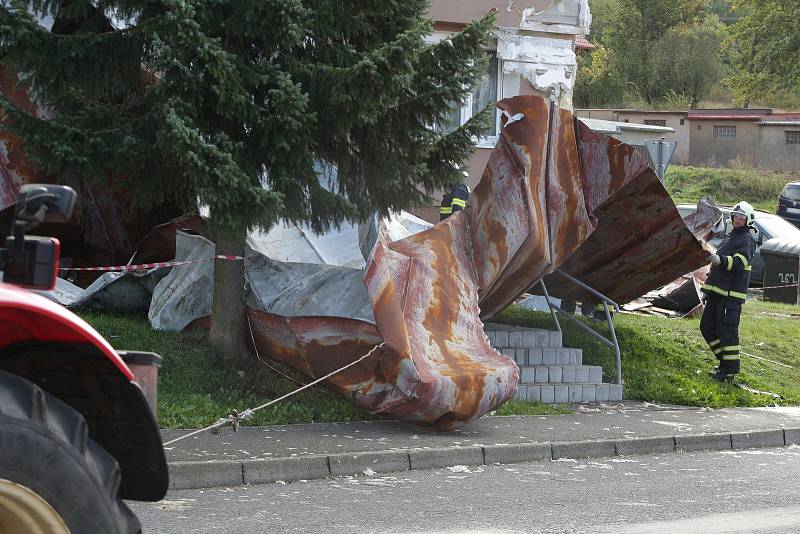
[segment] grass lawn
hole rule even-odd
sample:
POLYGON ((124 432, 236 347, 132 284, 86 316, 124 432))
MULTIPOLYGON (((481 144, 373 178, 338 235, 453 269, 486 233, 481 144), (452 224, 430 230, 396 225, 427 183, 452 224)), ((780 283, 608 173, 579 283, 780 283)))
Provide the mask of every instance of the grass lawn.
MULTIPOLYGON (((159 388, 159 422, 164 428, 196 428, 212 423, 235 408, 239 410, 256 406, 296 389, 303 377, 284 367, 278 367, 289 377, 279 376, 261 364, 245 371, 225 371, 218 368, 203 331, 169 333, 152 331, 145 317, 119 314, 81 313, 114 347, 157 352, 163 357, 159 388)), ((716 383, 706 375, 714 362, 699 333, 699 319, 669 319, 617 314, 614 321, 622 352, 625 398, 683 405, 718 407, 771 405, 777 402, 770 397, 751 394, 734 386, 716 383)), ((757 389, 775 392, 783 397, 779 404, 800 404, 800 345, 797 333, 800 326, 800 307, 750 301, 745 305, 741 330, 743 351, 792 366, 787 368, 743 355, 741 381, 757 389)), ((314 387, 261 412, 245 424, 262 425, 376 419, 357 410, 342 398, 321 387, 314 387)), ((584 349, 584 364, 603 366, 606 382, 615 376, 613 351, 563 319, 564 345, 584 349)), ((554 328, 549 314, 511 306, 492 321, 525 326, 554 328)), ((572 412, 569 406, 510 401, 499 408, 494 415, 545 415, 572 412)))
POLYGON ((711 168, 673 165, 666 170, 665 185, 676 203, 696 203, 701 196, 711 196, 719 204, 731 206, 741 200, 746 200, 756 208, 774 214, 778 195, 787 182, 800 179, 800 173, 789 173, 771 172, 745 168, 711 168))

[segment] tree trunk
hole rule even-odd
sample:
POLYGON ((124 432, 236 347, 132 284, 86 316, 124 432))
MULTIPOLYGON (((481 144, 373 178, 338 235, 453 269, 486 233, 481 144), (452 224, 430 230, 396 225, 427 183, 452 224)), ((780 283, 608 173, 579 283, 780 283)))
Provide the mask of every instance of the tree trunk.
MULTIPOLYGON (((249 334, 245 313, 244 268, 244 261, 231 261, 219 260, 215 262, 214 277, 213 313, 210 332, 210 342, 221 362, 225 367, 237 369, 247 366, 249 355, 247 341, 249 334)), ((233 235, 222 232, 213 232, 217 255, 244 256, 245 235, 233 235)))

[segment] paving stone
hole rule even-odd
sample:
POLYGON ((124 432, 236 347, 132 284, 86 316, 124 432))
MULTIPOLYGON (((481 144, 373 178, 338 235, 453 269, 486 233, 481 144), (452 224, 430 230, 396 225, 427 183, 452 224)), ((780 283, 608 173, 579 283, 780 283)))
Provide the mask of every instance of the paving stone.
POLYGON ((623 386, 616 384, 609 384, 609 396, 608 401, 619 401, 623 400, 623 386))
POLYGON ((410 469, 409 457, 407 452, 401 451, 369 451, 371 452, 343 453, 329 455, 329 463, 332 476, 341 476, 361 474, 366 470, 370 469, 375 472, 385 472, 406 471, 410 469))
POLYGON ((548 366, 548 382, 555 383, 562 383, 562 366, 548 366))
POLYGON ((638 438, 626 440, 619 440, 615 441, 616 450, 618 455, 628 455, 649 454, 674 452, 675 448, 675 437, 652 437, 650 438, 638 438))
POLYGON ((589 367, 582 365, 576 367, 576 371, 575 382, 582 383, 589 383, 589 367))
POLYGON ((570 365, 582 365, 582 349, 570 349, 570 365))
POLYGON ((582 385, 569 385, 569 402, 580 402, 582 397, 582 385))
POLYGON ((552 457, 552 453, 550 445, 544 444, 517 444, 485 445, 483 448, 485 461, 486 465, 515 463, 541 461, 549 461, 552 457))
POLYGON ((491 346, 496 346, 495 341, 495 331, 489 331, 484 333, 487 337, 491 346))
POLYGON ((543 365, 543 357, 542 348, 533 348, 528 350, 528 358, 527 365, 543 365))
POLYGON ((701 435, 675 436, 676 444, 676 450, 683 451, 723 450, 731 450, 731 435, 728 433, 720 434, 707 434, 701 435))
POLYGON ((540 397, 542 403, 550 403, 550 404, 554 403, 554 385, 542 385, 540 389, 540 397))
POLYGON ((585 384, 581 386, 582 390, 581 401, 584 402, 596 402, 596 386, 592 384, 585 384))
POLYGON ((520 379, 521 383, 529 384, 535 382, 535 368, 533 367, 528 366, 521 368, 520 379))
POLYGON ((784 430, 769 430, 767 431, 738 432, 731 434, 732 444, 732 448, 736 449, 749 448, 774 447, 784 446, 784 430))
POLYGON ((409 451, 410 465, 412 470, 423 469, 442 468, 457 465, 484 465, 484 452, 482 447, 475 446, 473 447, 450 447, 423 449, 409 451))
POLYGON ((536 337, 537 333, 534 331, 524 331, 522 339, 523 347, 530 348, 536 347, 536 337))
POLYGON ((543 358, 542 363, 545 365, 554 365, 556 362, 556 348, 544 348, 543 351, 543 358))
POLYGON ((564 403, 568 402, 568 386, 564 385, 554 385, 554 399, 556 403, 564 403))
POLYGON ((535 382, 540 383, 547 383, 549 380, 548 367, 544 366, 536 366, 535 369, 535 382))
POLYGON ((562 333, 557 331, 551 331, 549 334, 549 347, 562 347, 562 333))
POLYGON ((242 465, 245 484, 264 484, 282 481, 315 480, 330 476, 328 457, 324 455, 307 455, 284 458, 275 458, 243 461, 242 465))
POLYGON ((508 331, 494 331, 495 345, 498 349, 507 348, 510 346, 508 342, 508 335, 509 335, 508 331))
POLYGON ((561 458, 576 458, 610 457, 616 455, 616 451, 615 442, 605 440, 603 441, 590 441, 569 443, 555 444, 552 445, 553 460, 561 458))
POLYGON ((589 366, 589 377, 588 382, 592 384, 597 384, 602 383, 602 367, 596 366, 589 366))
POLYGON ((558 348, 556 351, 556 363, 559 365, 567 365, 570 363, 570 359, 571 349, 567 348, 558 348))
POLYGON ((609 384, 599 384, 596 388, 596 402, 606 402, 609 400, 610 386, 609 384))
POLYGON ((544 348, 549 346, 549 341, 550 337, 549 332, 543 331, 537 331, 536 334, 536 347, 544 348))
POLYGON ((800 429, 794 429, 786 428, 785 430, 784 428, 785 445, 795 445, 800 444, 800 429))
POLYGON ((509 333, 509 347, 513 347, 515 348, 519 347, 523 347, 523 332, 519 331, 513 331, 509 333))
POLYGON ((528 385, 526 389, 527 389, 527 400, 530 401, 541 402, 541 386, 537 385, 528 385))
POLYGON ((568 366, 563 366, 562 371, 562 382, 567 383, 574 383, 576 375, 576 367, 571 365, 566 365, 568 366))
POLYGON ((511 358, 509 359, 515 360, 515 349, 512 349, 506 348, 501 350, 501 354, 506 357, 511 358))
POLYGON ((222 461, 197 461, 173 462, 169 464, 169 486, 172 490, 242 485, 244 481, 241 461, 224 460, 222 461))
POLYGON ((515 360, 518 364, 523 365, 525 365, 527 361, 527 349, 521 348, 523 349, 517 348, 519 349, 515 349, 515 360))

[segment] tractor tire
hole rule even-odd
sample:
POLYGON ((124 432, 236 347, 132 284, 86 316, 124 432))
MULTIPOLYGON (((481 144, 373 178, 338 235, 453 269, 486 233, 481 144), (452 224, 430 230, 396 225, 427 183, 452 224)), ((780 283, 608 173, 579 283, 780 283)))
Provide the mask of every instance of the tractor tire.
POLYGON ((4 532, 67 532, 71 534, 140 534, 140 522, 118 496, 121 474, 117 461, 90 438, 85 420, 77 411, 27 380, 0 370, 0 477, 0 529, 4 532))

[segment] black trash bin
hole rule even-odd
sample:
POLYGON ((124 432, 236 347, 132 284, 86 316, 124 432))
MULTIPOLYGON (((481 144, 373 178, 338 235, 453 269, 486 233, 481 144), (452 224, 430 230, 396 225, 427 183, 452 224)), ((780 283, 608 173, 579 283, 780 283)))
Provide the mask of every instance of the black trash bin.
POLYGON ((764 292, 764 300, 792 304, 798 304, 799 300, 798 282, 800 281, 800 241, 790 241, 780 238, 774 238, 765 242, 760 249, 760 253, 764 261, 764 276, 763 280, 764 292))

